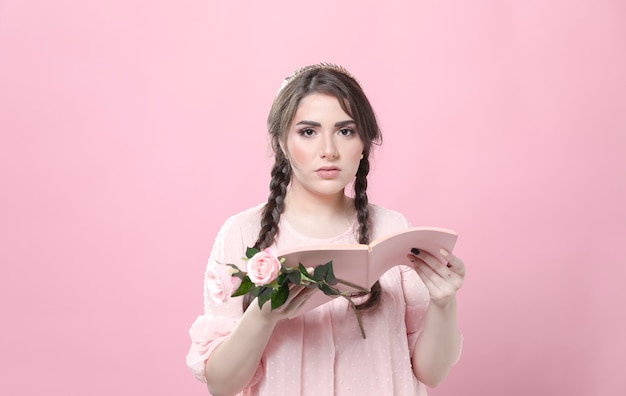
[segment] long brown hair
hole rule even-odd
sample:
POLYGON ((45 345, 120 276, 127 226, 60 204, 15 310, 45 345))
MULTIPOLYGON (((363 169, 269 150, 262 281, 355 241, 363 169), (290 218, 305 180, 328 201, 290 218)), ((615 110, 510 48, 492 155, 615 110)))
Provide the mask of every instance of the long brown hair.
MULTIPOLYGON (((319 64, 301 68, 288 77, 276 97, 270 110, 267 122, 275 159, 271 172, 270 193, 262 213, 261 226, 255 247, 261 249, 271 246, 279 234, 279 221, 284 208, 284 201, 291 178, 291 166, 280 147, 281 143, 285 143, 285 136, 301 101, 306 96, 316 92, 337 97, 343 110, 354 119, 359 136, 363 144, 363 157, 358 168, 353 186, 354 190, 354 201, 358 223, 357 238, 359 243, 366 244, 370 242, 370 217, 367 190, 367 176, 370 170, 369 156, 373 145, 382 143, 382 136, 372 107, 358 82, 349 72, 342 67, 330 64, 319 64)), ((364 310, 376 307, 380 299, 380 283, 376 282, 372 287, 368 299, 356 308, 364 310)), ((250 293, 244 297, 243 310, 247 309, 254 297, 250 293)))

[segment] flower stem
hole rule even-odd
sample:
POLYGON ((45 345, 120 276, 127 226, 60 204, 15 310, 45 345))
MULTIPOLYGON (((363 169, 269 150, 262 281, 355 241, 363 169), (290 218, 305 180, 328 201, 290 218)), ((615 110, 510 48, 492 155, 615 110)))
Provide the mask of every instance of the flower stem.
POLYGON ((364 288, 360 286, 350 282, 346 281, 342 279, 337 278, 336 280, 337 282, 353 288, 365 293, 370 293, 370 290, 364 288))
POLYGON ((342 294, 342 298, 343 297, 348 300, 348 301, 354 312, 358 323, 361 334, 363 339, 366 339, 366 337, 363 326, 360 312, 350 297, 347 296, 342 294))

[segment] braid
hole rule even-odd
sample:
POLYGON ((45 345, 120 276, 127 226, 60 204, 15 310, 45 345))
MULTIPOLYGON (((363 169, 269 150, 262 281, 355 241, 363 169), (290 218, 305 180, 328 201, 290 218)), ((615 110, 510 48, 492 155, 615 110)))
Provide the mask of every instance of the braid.
POLYGON ((370 242, 369 227, 370 223, 369 218, 369 209, 367 192, 367 176, 369 172, 369 162, 367 158, 362 158, 354 183, 355 196, 354 200, 355 208, 357 212, 358 228, 358 242, 362 244, 367 244, 370 242))
MULTIPOLYGON (((284 201, 287 189, 291 176, 291 166, 281 150, 276 151, 274 166, 271 171, 270 192, 267 202, 263 210, 261 220, 261 226, 258 237, 254 247, 260 250, 264 249, 272 245, 279 232, 279 225, 280 217, 284 209, 284 201)), ((244 296, 243 303, 243 310, 245 311, 254 299, 253 295, 249 293, 244 296)))
POLYGON ((282 155, 282 151, 277 151, 276 160, 271 172, 270 193, 267 202, 262 213, 261 226, 257 240, 254 246, 258 249, 264 249, 271 246, 279 232, 278 225, 281 215, 284 210, 284 203, 287 187, 290 181, 291 169, 290 165, 286 158, 282 155))
MULTIPOLYGON (((355 197, 354 202, 357 213, 358 227, 358 239, 360 244, 368 244, 370 241, 370 225, 371 225, 367 192, 367 176, 370 170, 368 156, 364 155, 357 172, 354 184, 355 197)), ((365 310, 376 307, 380 301, 381 291, 380 283, 378 281, 372 286, 370 295, 368 299, 356 307, 360 310, 365 310)))

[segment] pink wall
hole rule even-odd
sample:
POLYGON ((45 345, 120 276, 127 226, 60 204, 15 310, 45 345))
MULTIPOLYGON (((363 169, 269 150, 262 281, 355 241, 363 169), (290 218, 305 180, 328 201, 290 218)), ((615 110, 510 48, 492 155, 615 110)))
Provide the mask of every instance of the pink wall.
POLYGON ((455 228, 461 235, 456 251, 468 265, 467 283, 460 294, 461 322, 466 338, 464 357, 434 395, 619 395, 625 387, 624 291, 626 224, 626 6, 621 1, 421 1, 408 4, 318 1, 315 6, 293 2, 127 1, 0 1, 0 241, 2 330, 0 395, 204 395, 206 390, 192 379, 183 361, 189 344, 187 329, 202 308, 202 273, 215 233, 226 216, 260 202, 266 195, 269 160, 264 131, 266 113, 283 77, 300 65, 320 61, 340 62, 358 76, 374 104, 386 135, 371 178, 371 200, 405 213, 414 224, 455 228))

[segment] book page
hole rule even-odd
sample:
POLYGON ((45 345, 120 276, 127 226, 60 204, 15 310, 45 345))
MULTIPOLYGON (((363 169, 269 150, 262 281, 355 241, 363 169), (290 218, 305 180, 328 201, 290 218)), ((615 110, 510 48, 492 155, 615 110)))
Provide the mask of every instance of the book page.
MULTIPOLYGON (((297 266, 300 262, 307 268, 325 264, 332 260, 335 277, 368 289, 387 271, 396 265, 410 265, 407 256, 412 248, 417 248, 431 254, 441 261, 446 262, 440 251, 441 247, 452 252, 458 235, 449 229, 429 227, 414 227, 377 239, 369 245, 358 244, 340 245, 326 245, 310 246, 303 248, 294 248, 279 252, 278 256, 285 259, 284 265, 290 267, 297 266)), ((333 299, 320 292, 316 292, 305 305, 305 312, 333 299)), ((353 288, 340 284, 335 286, 338 290, 352 292, 353 288)))
POLYGON ((442 263, 446 261, 440 252, 441 247, 452 253, 458 235, 454 231, 442 228, 426 227, 415 227, 378 239, 370 244, 371 250, 368 267, 369 271, 368 276, 368 281, 372 284, 391 268, 398 265, 410 265, 406 255, 414 248, 425 251, 436 257, 442 263))

